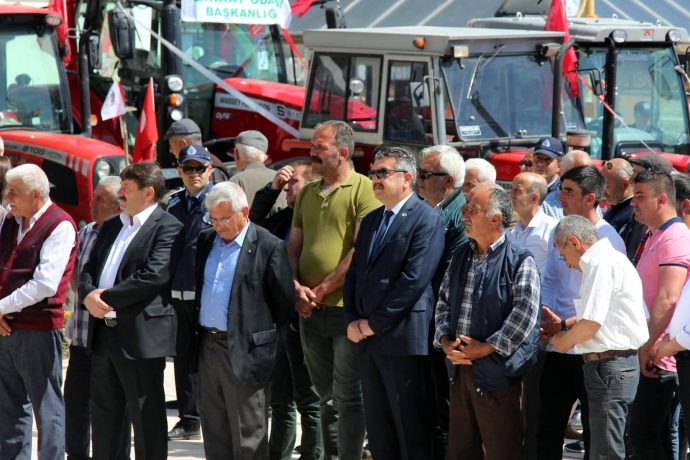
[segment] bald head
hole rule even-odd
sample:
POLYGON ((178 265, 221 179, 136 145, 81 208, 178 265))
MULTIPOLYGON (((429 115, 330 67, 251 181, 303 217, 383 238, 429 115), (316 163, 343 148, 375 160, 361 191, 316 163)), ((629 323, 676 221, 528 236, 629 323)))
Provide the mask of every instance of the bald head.
POLYGON ((539 174, 528 172, 517 174, 513 180, 510 192, 510 196, 514 211, 518 214, 522 223, 526 226, 537 213, 547 193, 547 184, 545 178, 539 174))
POLYGON ((632 184, 631 184, 634 173, 633 167, 627 160, 620 158, 615 158, 609 161, 604 161, 602 164, 601 172, 606 182, 605 197, 610 204, 616 204, 633 195, 632 184))
POLYGON ((567 154, 563 157, 560 163, 560 168, 559 172, 561 176, 570 170, 576 167, 583 166, 588 166, 592 165, 592 161, 590 156, 585 152, 581 150, 573 150, 567 154))

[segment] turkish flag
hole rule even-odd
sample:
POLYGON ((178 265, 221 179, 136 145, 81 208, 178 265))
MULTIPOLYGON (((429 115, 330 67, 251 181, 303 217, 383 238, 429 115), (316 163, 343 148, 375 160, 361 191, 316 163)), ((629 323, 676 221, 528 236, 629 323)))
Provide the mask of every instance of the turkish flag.
POLYGON ((291 4, 291 14, 301 17, 310 9, 315 0, 297 0, 291 4))
POLYGON ((154 161, 154 148, 158 138, 158 132, 155 112, 153 82, 151 78, 146 91, 137 129, 132 157, 134 163, 145 161, 154 161))
MULTIPOLYGON (((570 37, 565 9, 564 7, 563 0, 552 0, 548 15, 547 16, 545 26, 545 31, 549 31, 564 32, 564 42, 570 41, 570 37)), ((578 79, 576 73, 577 56, 574 49, 570 48, 567 52, 562 61, 562 70, 565 77, 569 83, 571 95, 576 98, 579 93, 578 79)))

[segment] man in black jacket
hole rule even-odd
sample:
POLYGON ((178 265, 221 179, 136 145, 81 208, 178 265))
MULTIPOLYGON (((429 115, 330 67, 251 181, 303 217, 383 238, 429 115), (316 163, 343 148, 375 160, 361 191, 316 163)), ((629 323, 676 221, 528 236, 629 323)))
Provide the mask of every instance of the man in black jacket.
POLYGON ((240 186, 229 181, 215 185, 205 198, 212 229, 204 230, 199 234, 196 263, 196 302, 199 313, 199 405, 206 458, 210 460, 265 460, 268 456, 268 429, 267 386, 271 379, 275 363, 275 345, 278 328, 287 322, 295 302, 294 284, 284 242, 248 221, 249 209, 245 195, 240 186))
MULTIPOLYGON (((302 459, 317 459, 321 457, 323 449, 320 428, 319 398, 313 386, 306 366, 299 335, 297 315, 294 311, 291 323, 279 329, 276 362, 271 390, 272 423, 269 444, 269 459, 274 460, 290 459, 296 439, 295 405, 301 417, 302 435, 300 449, 302 459)), ((314 179, 310 161, 297 161, 283 167, 276 174, 274 180, 256 193, 250 212, 250 220, 266 228, 277 237, 287 240, 291 226, 293 207, 299 192, 304 184, 314 179), (281 191, 285 191, 288 207, 276 210, 274 206, 281 191)))

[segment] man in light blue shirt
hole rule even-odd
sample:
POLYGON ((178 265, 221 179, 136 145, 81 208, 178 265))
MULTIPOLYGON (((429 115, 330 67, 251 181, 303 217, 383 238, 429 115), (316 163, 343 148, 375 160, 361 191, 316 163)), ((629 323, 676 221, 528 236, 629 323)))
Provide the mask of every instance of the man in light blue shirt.
POLYGON ((258 460, 268 458, 268 404, 266 392, 275 365, 277 329, 288 321, 296 300, 292 274, 284 241, 248 221, 249 209, 245 194, 239 185, 228 181, 215 185, 206 196, 207 222, 213 226, 201 232, 197 243, 196 278, 196 306, 199 312, 199 407, 206 459, 214 460, 258 460))

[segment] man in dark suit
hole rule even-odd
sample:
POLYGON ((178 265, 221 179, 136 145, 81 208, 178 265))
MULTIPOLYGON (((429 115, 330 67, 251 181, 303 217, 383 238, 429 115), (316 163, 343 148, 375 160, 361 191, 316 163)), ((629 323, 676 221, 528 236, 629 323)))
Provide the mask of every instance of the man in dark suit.
POLYGON ((282 241, 248 220, 249 210, 246 197, 240 186, 229 181, 215 185, 206 197, 208 221, 214 227, 200 232, 197 247, 196 276, 197 295, 196 300, 199 311, 199 385, 201 422, 206 458, 213 460, 262 460, 268 458, 268 405, 266 391, 275 363, 277 328, 287 322, 296 300, 293 280, 285 245, 282 241))
POLYGON ((354 256, 346 278, 344 294, 348 338, 358 344, 360 370, 362 381, 366 423, 371 451, 375 459, 416 459, 429 458, 431 453, 430 402, 427 397, 425 361, 429 350, 429 327, 432 317, 434 299, 432 280, 444 250, 444 230, 439 214, 416 196, 413 191, 416 169, 414 156, 402 147, 383 147, 375 154, 375 161, 369 174, 376 197, 384 206, 372 212, 363 219, 355 246, 354 256))
POLYGON ((182 224, 157 204, 164 192, 164 180, 159 167, 151 162, 128 165, 121 173, 121 187, 118 193, 122 213, 104 223, 90 258, 79 277, 79 293, 84 305, 95 319, 89 323, 87 346, 92 351, 91 390, 93 446, 94 460, 117 458, 125 407, 129 410, 134 429, 136 458, 154 460, 167 458, 167 426, 164 397, 163 376, 165 357, 175 355, 176 316, 169 297, 169 284, 174 268, 171 251, 176 239, 181 236, 182 224))

